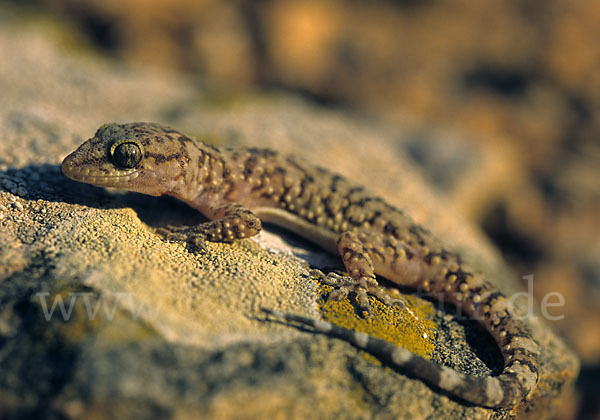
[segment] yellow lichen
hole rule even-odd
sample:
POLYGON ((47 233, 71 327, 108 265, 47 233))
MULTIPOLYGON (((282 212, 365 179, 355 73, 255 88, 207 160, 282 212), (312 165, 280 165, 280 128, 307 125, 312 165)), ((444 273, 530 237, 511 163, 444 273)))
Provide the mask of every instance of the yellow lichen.
MULTIPOLYGON (((376 299, 370 296, 369 299, 373 312, 370 317, 361 317, 349 299, 344 299, 340 301, 327 301, 327 296, 332 287, 318 283, 321 297, 317 301, 321 313, 324 319, 336 325, 365 333, 370 336, 388 341, 407 349, 413 353, 426 358, 430 357, 434 349, 434 336, 437 326, 432 320, 433 307, 431 303, 420 300, 413 296, 407 295, 401 296, 406 304, 405 308, 387 306, 376 299)), ((369 360, 376 360, 370 356, 369 360)))

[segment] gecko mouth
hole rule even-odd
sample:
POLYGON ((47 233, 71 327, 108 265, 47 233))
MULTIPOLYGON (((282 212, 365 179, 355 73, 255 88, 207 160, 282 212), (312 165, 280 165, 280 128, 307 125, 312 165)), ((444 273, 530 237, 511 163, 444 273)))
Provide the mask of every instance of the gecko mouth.
POLYGON ((107 170, 100 170, 95 168, 91 168, 83 166, 75 166, 71 160, 67 156, 61 166, 62 171, 65 176, 76 181, 83 182, 99 186, 116 186, 130 181, 138 177, 139 171, 135 169, 129 169, 121 170, 112 168, 107 170))

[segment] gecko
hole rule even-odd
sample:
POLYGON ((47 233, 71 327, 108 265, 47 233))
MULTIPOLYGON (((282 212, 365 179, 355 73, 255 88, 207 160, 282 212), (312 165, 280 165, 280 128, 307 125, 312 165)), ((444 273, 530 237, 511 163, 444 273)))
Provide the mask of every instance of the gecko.
POLYGON ((61 166, 64 174, 74 180, 103 187, 111 187, 155 196, 168 195, 177 198, 202 213, 209 221, 193 226, 164 226, 157 231, 169 240, 187 242, 201 247, 205 241, 229 242, 258 235, 265 221, 292 231, 342 259, 347 275, 315 271, 322 281, 335 287, 329 297, 337 300, 356 295, 356 304, 368 314, 371 310, 367 296, 372 295, 387 305, 402 305, 402 301, 391 297, 377 281, 377 274, 397 285, 410 287, 455 305, 482 325, 496 341, 504 360, 503 371, 497 376, 478 377, 466 374, 423 358, 391 343, 323 321, 270 309, 262 309, 268 314, 312 327, 318 332, 340 338, 439 389, 472 404, 494 408, 511 408, 527 398, 537 385, 539 374, 539 349, 525 325, 512 311, 505 296, 481 274, 466 265, 460 255, 447 249, 430 231, 415 223, 408 215, 344 177, 292 156, 285 156, 269 149, 245 148, 215 148, 164 125, 142 122, 120 124, 112 123, 101 126, 94 135, 64 159, 61 166))

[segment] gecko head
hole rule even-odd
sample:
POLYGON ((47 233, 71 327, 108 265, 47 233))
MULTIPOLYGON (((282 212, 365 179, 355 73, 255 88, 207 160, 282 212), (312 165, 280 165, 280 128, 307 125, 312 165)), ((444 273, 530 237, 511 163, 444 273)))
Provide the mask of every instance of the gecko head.
POLYGON ((104 187, 112 187, 156 196, 177 190, 178 181, 185 173, 189 158, 186 144, 190 139, 168 127, 153 123, 132 123, 122 124, 110 123, 102 126, 97 130, 94 136, 86 141, 64 159, 61 166, 63 173, 68 177, 74 180, 104 187))

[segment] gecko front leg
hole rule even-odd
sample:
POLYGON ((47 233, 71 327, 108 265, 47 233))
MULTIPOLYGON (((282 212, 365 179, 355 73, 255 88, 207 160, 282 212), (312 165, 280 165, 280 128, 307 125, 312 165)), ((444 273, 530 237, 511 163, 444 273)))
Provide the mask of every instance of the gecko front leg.
POLYGON ((210 207, 206 213, 213 220, 193 226, 168 226, 157 229, 157 232, 169 240, 193 243, 195 246, 202 247, 204 241, 219 242, 233 242, 234 240, 246 238, 253 236, 259 233, 261 229, 261 221, 254 213, 240 204, 228 202, 221 202, 210 207))
POLYGON ((371 315, 372 310, 368 300, 368 294, 375 296, 385 304, 389 306, 396 305, 404 306, 404 302, 399 299, 393 299, 389 295, 377 282, 371 257, 368 250, 358 234, 351 232, 345 232, 340 235, 337 242, 338 250, 345 266, 349 276, 342 276, 332 272, 325 275, 320 270, 312 270, 311 273, 317 276, 322 282, 335 288, 329 296, 329 299, 342 300, 351 292, 355 292, 359 307, 371 315))

